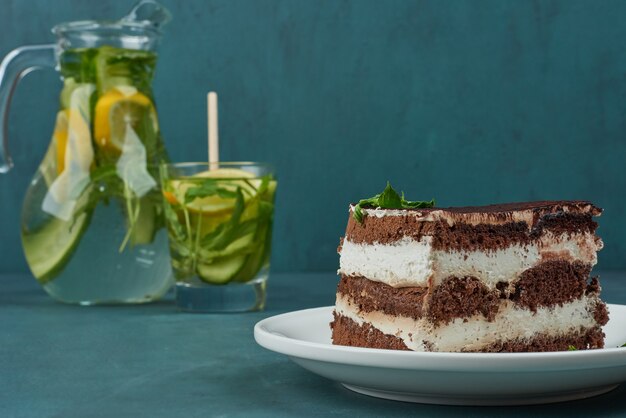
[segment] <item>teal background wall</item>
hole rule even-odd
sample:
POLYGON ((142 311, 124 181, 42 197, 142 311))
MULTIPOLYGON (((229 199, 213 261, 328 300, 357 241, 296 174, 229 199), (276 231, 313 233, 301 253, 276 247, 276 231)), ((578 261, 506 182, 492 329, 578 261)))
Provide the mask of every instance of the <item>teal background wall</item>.
MULTIPOLYGON (((599 231, 605 242, 598 268, 626 268, 626 193, 626 1, 524 1, 234 0, 163 0, 175 18, 166 28, 154 87, 164 136, 174 160, 195 160, 206 155, 205 93, 211 89, 220 93, 221 157, 226 160, 266 160, 276 163, 280 177, 274 240, 273 269, 278 270, 331 270, 337 267, 336 247, 346 223, 348 202, 380 192, 388 179, 411 198, 436 198, 444 206, 541 199, 590 199, 605 209, 599 231)), ((0 271, 22 271, 26 269, 19 241, 19 212, 24 191, 46 148, 52 129, 60 83, 53 71, 30 74, 18 88, 10 120, 10 140, 17 168, 0 179, 0 271)), ((0 0, 0 55, 20 45, 53 41, 49 29, 57 22, 87 18, 115 18, 126 13, 132 1, 0 0)))

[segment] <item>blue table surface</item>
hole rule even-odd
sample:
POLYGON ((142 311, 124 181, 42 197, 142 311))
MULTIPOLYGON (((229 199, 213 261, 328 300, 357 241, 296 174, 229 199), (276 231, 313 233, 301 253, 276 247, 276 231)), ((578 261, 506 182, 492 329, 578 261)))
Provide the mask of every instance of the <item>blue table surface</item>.
MULTIPOLYGON (((456 416, 473 417, 496 416, 626 416, 626 384, 607 394, 590 399, 556 404, 519 407, 459 407, 417 404, 381 400, 354 393, 333 382, 304 370, 282 355, 265 350, 256 344, 253 337, 253 326, 258 320, 283 312, 333 304, 337 279, 334 273, 284 273, 271 276, 267 311, 257 313, 233 314, 189 314, 178 312, 172 303, 171 296, 160 302, 148 305, 105 307, 78 307, 56 303, 41 290, 34 279, 26 275, 0 275, 0 417, 133 417, 326 416, 456 416)), ((626 304, 626 272, 600 272, 604 298, 607 302, 626 304)))

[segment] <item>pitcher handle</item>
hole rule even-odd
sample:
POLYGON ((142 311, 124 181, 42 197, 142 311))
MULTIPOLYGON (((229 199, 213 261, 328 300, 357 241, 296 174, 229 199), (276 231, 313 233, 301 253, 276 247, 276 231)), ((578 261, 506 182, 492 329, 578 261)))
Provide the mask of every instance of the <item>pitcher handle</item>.
POLYGON ((4 58, 0 64, 0 173, 7 173, 13 166, 13 162, 8 149, 8 118, 12 96, 19 81, 23 77, 31 71, 42 68, 54 68, 57 62, 56 57, 57 46, 54 44, 44 44, 19 47, 13 50, 4 58))

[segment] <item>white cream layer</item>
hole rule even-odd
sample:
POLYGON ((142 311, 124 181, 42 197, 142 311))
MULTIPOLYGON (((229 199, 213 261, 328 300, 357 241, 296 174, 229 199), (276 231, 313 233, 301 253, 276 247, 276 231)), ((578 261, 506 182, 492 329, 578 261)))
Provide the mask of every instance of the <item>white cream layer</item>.
POLYGON ((559 335, 576 332, 582 328, 593 328, 596 324, 593 314, 597 300, 596 296, 582 298, 560 306, 538 308, 536 314, 529 310, 516 307, 511 301, 504 300, 494 320, 490 323, 481 314, 468 318, 458 318, 446 325, 435 326, 429 321, 425 319, 416 320, 408 317, 388 315, 380 311, 368 312, 360 312, 358 307, 348 297, 338 294, 335 309, 338 314, 351 319, 360 325, 368 323, 385 334, 395 336, 403 340, 406 346, 413 351, 425 351, 428 346, 433 351, 447 351, 454 352, 479 350, 497 341, 507 341, 519 338, 532 338, 538 334, 559 335))
POLYGON ((379 244, 353 243, 346 238, 341 247, 339 273, 348 276, 361 276, 396 287, 422 286, 437 285, 450 276, 459 277, 473 276, 479 279, 490 289, 494 289, 498 282, 512 282, 525 270, 534 267, 543 261, 557 258, 569 261, 580 261, 594 266, 597 261, 597 252, 602 246, 602 242, 591 233, 570 235, 566 234, 555 236, 548 231, 537 241, 528 245, 515 244, 506 248, 487 251, 452 251, 434 250, 431 245, 432 238, 426 236, 417 241, 409 236, 388 244, 379 244))

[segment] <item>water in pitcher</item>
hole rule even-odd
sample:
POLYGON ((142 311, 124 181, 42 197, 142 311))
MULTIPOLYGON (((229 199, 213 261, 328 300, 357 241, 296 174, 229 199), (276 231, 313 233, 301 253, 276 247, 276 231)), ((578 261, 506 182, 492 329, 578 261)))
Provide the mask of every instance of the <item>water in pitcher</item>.
POLYGON ((61 54, 59 62, 64 83, 52 141, 45 157, 27 192, 22 213, 22 241, 28 264, 36 278, 53 297, 64 302, 85 304, 104 303, 133 303, 150 301, 161 297, 172 284, 157 165, 167 159, 159 131, 158 121, 150 87, 156 59, 154 52, 103 46, 96 48, 67 49, 61 54))

